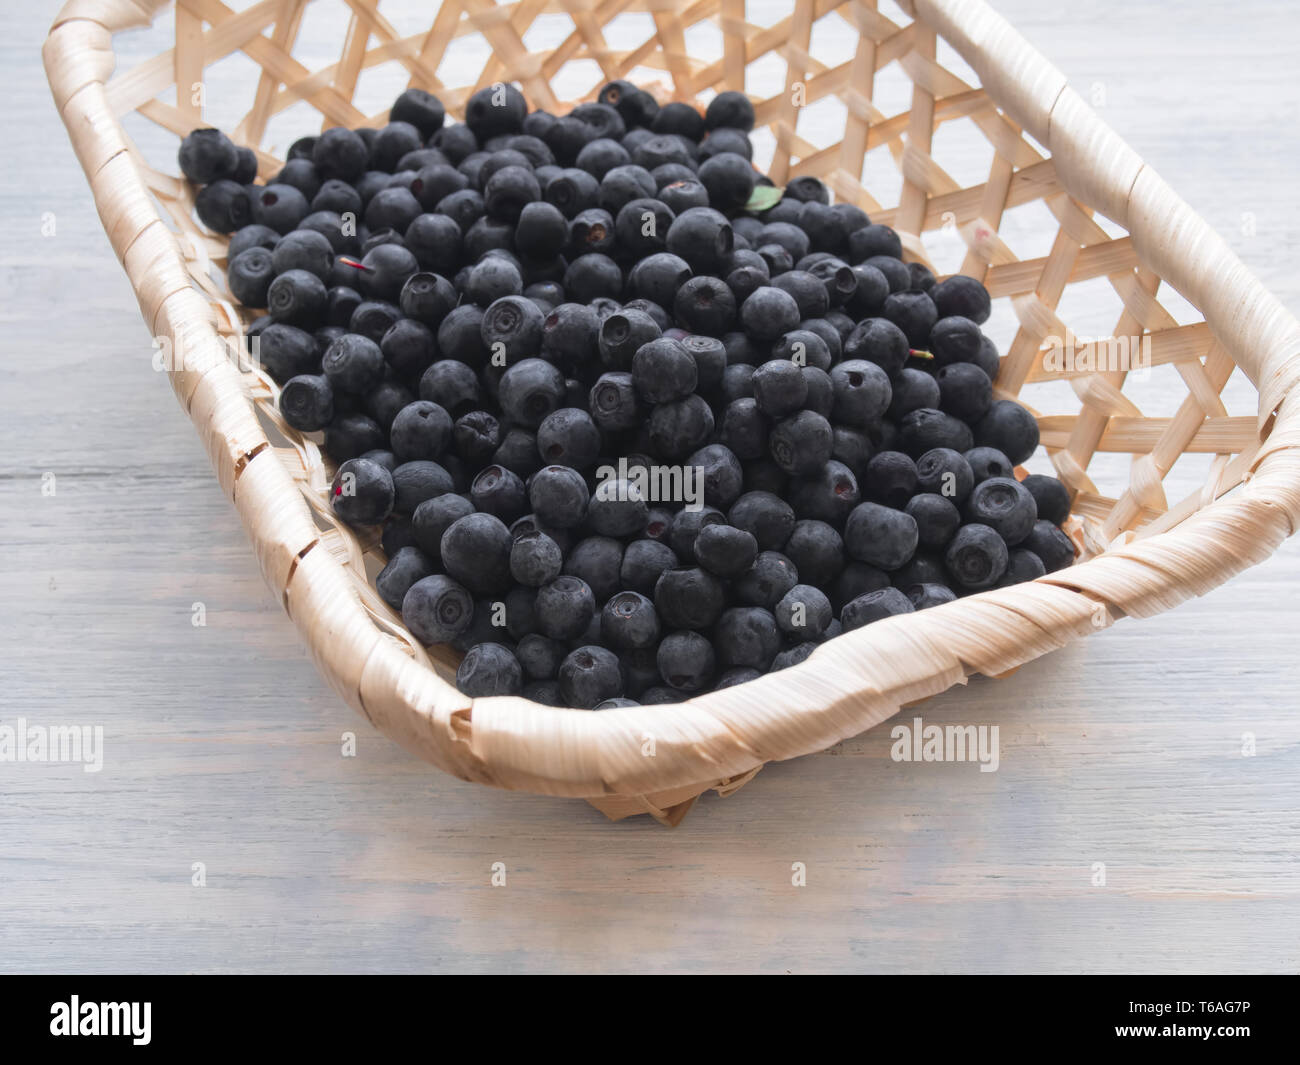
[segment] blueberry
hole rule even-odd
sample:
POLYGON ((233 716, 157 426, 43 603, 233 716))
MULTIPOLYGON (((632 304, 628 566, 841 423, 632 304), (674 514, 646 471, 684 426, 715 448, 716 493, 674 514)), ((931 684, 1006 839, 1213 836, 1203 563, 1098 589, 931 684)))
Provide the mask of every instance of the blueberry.
MULTIPOLYGON (((453 416, 459 418, 479 407, 483 400, 477 377, 471 368, 465 364, 451 359, 442 359, 429 365, 419 378, 419 395, 421 399, 436 403, 453 416)), ((410 327, 410 322, 401 322, 394 326, 385 337, 386 344, 399 328, 404 332, 410 327)))
POLYGON ((849 247, 851 256, 855 262, 863 262, 873 257, 884 256, 896 260, 902 260, 902 245, 897 233, 889 227, 881 224, 869 224, 860 227, 849 234, 849 247))
POLYGON ((451 418, 441 406, 428 400, 418 400, 404 407, 394 419, 390 432, 392 449, 399 459, 438 459, 446 449, 451 437, 453 423, 451 418))
POLYGON ((897 427, 899 449, 911 456, 917 457, 935 448, 945 448, 960 452, 968 452, 973 442, 972 430, 965 423, 941 411, 929 408, 921 408, 905 415, 897 427))
POLYGON ((531 168, 517 165, 508 165, 496 170, 487 181, 483 189, 485 207, 489 218, 517 224, 525 207, 541 199, 541 188, 531 168))
POLYGON ((484 309, 501 298, 508 296, 521 296, 523 289, 522 276, 516 264, 500 256, 490 256, 483 259, 470 270, 464 289, 466 297, 484 309))
POLYGON ((535 605, 538 624, 541 633, 553 639, 564 641, 571 640, 586 629, 596 611, 595 597, 589 585, 580 578, 567 574, 558 577, 538 590, 535 605))
POLYGON ((590 364, 598 355, 598 335, 603 324, 592 308, 584 304, 562 303, 546 315, 543 324, 541 349, 543 357, 563 367, 581 367, 590 364))
POLYGON ((831 459, 817 472, 794 482, 789 491, 789 498, 797 515, 802 519, 815 519, 839 529, 859 501, 858 480, 844 463, 831 459))
POLYGON ((772 609, 799 581, 799 574, 790 558, 778 551, 762 551, 756 558, 753 566, 734 580, 731 591, 738 602, 772 609))
POLYGON ((555 411, 544 419, 538 428, 537 441, 539 452, 543 460, 576 469, 585 469, 593 465, 599 455, 602 441, 599 429, 586 411, 578 408, 566 407, 555 411))
MULTIPOLYGON (((859 265, 872 267, 880 273, 886 280, 890 294, 909 291, 911 287, 911 276, 906 264, 897 259, 886 256, 874 256, 859 265)), ((884 312, 884 301, 880 306, 880 314, 884 312)))
POLYGON ((918 523, 911 514, 871 502, 859 504, 850 515, 845 524, 844 541, 847 552, 851 557, 885 570, 895 570, 912 558, 919 541, 918 523))
POLYGON ((916 522, 919 546, 935 550, 945 547, 961 524, 961 516, 956 506, 948 499, 933 493, 920 493, 909 499, 904 509, 916 522))
POLYGON ((1043 577, 1047 572, 1043 561, 1033 552, 1023 547, 1016 547, 1009 550, 1006 570, 995 586, 1000 588, 1043 577))
POLYGON ((947 585, 939 583, 921 583, 913 585, 906 589, 905 593, 915 610, 920 610, 957 600, 957 595, 947 585))
POLYGON ((847 603, 867 593, 877 591, 891 586, 891 575, 875 567, 863 562, 852 561, 847 563, 831 587, 831 601, 837 612, 847 603))
MULTIPOLYGON (((626 229, 620 230, 617 225, 617 218, 625 206, 635 201, 644 201, 653 196, 657 189, 654 179, 645 167, 632 163, 612 168, 602 177, 597 195, 598 206, 615 218, 615 238, 619 238, 626 229)), ((633 214, 632 231, 640 235, 639 214, 633 214)), ((664 243, 660 236, 652 250, 662 250, 664 243)), ((672 222, 665 214, 665 221, 672 222)))
POLYGON ((628 371, 633 369, 633 358, 639 348, 659 339, 662 334, 662 329, 651 315, 643 311, 629 310, 625 309, 606 318, 598 327, 598 348, 602 362, 611 370, 628 371))
POLYGON ((456 520, 474 512, 473 504, 464 496, 447 493, 426 500, 417 505, 411 516, 411 533, 416 544, 428 555, 441 560, 441 544, 443 535, 456 520))
MULTIPOLYGON (((815 275, 806 271, 790 270, 773 277, 771 286, 787 293, 796 301, 800 320, 821 317, 830 309, 830 302, 824 283, 815 275)), ((796 230, 802 237, 802 231, 796 230)))
POLYGON ((867 263, 860 263, 851 267, 856 282, 854 292, 846 303, 847 310, 857 319, 879 317, 883 311, 885 301, 891 290, 890 281, 878 266, 867 263))
POLYGON ((972 361, 982 369, 992 382, 996 383, 1000 370, 1001 361, 996 346, 987 336, 981 335, 978 356, 972 361))
POLYGON ((752 566, 758 551, 756 538, 747 531, 723 524, 709 524, 701 528, 694 544, 695 557, 703 568, 720 577, 733 577, 752 566))
POLYGON ((686 461, 687 467, 697 469, 702 480, 704 501, 708 506, 724 509, 732 505, 741 494, 744 486, 743 469, 737 456, 724 443, 708 444, 690 455, 686 461))
MULTIPOLYGON (((705 207, 709 205, 708 194, 704 186, 694 178, 694 173, 685 167, 685 174, 678 178, 660 186, 658 192, 659 199, 672 214, 673 218, 687 210, 694 207, 705 207)), ((661 231, 666 235, 666 228, 661 231)))
POLYGON ((262 247, 250 247, 229 261, 227 271, 227 285, 233 297, 246 307, 266 307, 268 291, 275 274, 273 263, 273 253, 262 247))
POLYGON ((667 233, 667 252, 685 261, 694 272, 707 274, 713 274, 723 265, 734 247, 734 235, 730 224, 721 212, 709 207, 687 209, 674 220, 667 233))
POLYGON ((577 168, 587 171, 599 181, 610 171, 617 167, 628 165, 631 161, 631 154, 617 141, 607 137, 599 137, 584 145, 578 153, 575 160, 577 168))
POLYGON ((741 496, 730 508, 727 518, 731 525, 749 532, 754 535, 759 551, 780 551, 788 540, 796 521, 795 513, 791 505, 772 493, 763 491, 750 491, 741 496))
POLYGON ((832 368, 831 377, 834 394, 833 417, 838 424, 867 429, 875 427, 880 421, 892 398, 892 391, 887 373, 875 363, 859 360, 845 360, 832 368))
POLYGON ((1014 466, 1003 452, 993 447, 974 447, 965 452, 964 457, 971 469, 976 484, 992 478, 1012 478, 1014 474, 1014 466))
POLYGON ((370 418, 362 414, 341 414, 336 410, 335 419, 325 428, 325 449, 336 461, 346 461, 383 446, 387 442, 382 428, 370 418))
POLYGON ((798 664, 808 659, 818 646, 817 642, 808 641, 794 646, 780 652, 775 656, 768 672, 776 672, 798 664))
POLYGON ((613 478, 602 481, 592 494, 588 505, 587 520, 593 531, 603 536, 616 537, 626 537, 643 530, 648 514, 648 507, 637 483, 626 480, 613 478))
POLYGON ((935 377, 940 388, 940 410, 969 423, 977 422, 985 413, 992 403, 992 383, 982 369, 970 363, 953 363, 940 369, 935 377))
POLYGON ((565 381, 563 375, 554 365, 539 358, 527 358, 507 368, 501 379, 498 398, 503 411, 510 419, 523 426, 535 429, 550 414, 560 406, 565 397, 565 381))
POLYGON ((786 359, 774 359, 764 363, 755 370, 752 379, 753 396, 759 410, 769 418, 778 419, 799 410, 807 400, 808 385, 798 365, 786 359))
POLYGON ((1008 563, 1007 543, 999 533, 987 525, 974 523, 961 526, 945 551, 944 561, 953 581, 969 591, 978 591, 994 586, 1005 573, 1008 563))
POLYGON ((714 685, 714 690, 721 690, 725 688, 732 687, 758 679, 763 675, 761 671, 746 667, 733 667, 722 672, 717 679, 714 685))
POLYGON ((653 602, 644 595, 634 591, 622 591, 609 599, 604 605, 601 615, 601 631, 611 644, 621 649, 635 649, 653 647, 659 642, 660 624, 653 602))
POLYGON ((327 291, 323 282, 315 275, 303 270, 290 270, 278 276, 271 282, 267 291, 266 302, 268 313, 275 321, 298 326, 311 328, 321 323, 328 305, 327 291))
POLYGON ((736 298, 727 283, 716 277, 701 275, 690 278, 678 291, 674 299, 673 310, 677 321, 685 329, 712 337, 720 337, 733 326, 736 315, 736 298))
POLYGON ((468 629, 475 614, 474 603, 468 591, 455 581, 444 575, 428 575, 411 584, 402 601, 400 608, 406 625, 422 644, 428 645, 448 643, 460 636, 468 629))
POLYGON ((909 338, 898 325, 887 318, 867 318, 856 326, 844 342, 843 352, 846 360, 867 361, 875 364, 883 370, 890 379, 895 378, 903 368, 909 355, 909 338))
MULTIPOLYGON (((672 461, 682 460, 707 441, 714 429, 714 419, 710 407, 700 396, 692 394, 682 399, 655 405, 650 415, 648 431, 649 443, 659 457, 672 461)), ((694 363, 691 359, 691 372, 694 373, 694 363)))
POLYGON ((195 202, 196 213, 203 224, 216 233, 229 233, 247 225, 253 220, 253 208, 248 189, 232 180, 219 180, 199 190, 195 202))
MULTIPOLYGON (((657 651, 657 665, 660 673, 667 684, 677 692, 696 692, 706 687, 713 675, 716 667, 716 658, 714 648, 710 641, 698 632, 681 631, 671 633, 662 640, 657 651)), ((643 695, 643 703, 648 700, 643 695)))
POLYGON ((528 499, 522 480, 511 470, 499 465, 493 464, 485 467, 478 473, 471 484, 470 498, 477 510, 498 517, 504 522, 512 522, 527 511, 528 499))
POLYGON ((966 500, 975 484, 976 479, 970 464, 963 455, 954 450, 946 448, 936 448, 923 453, 916 461, 917 488, 920 492, 936 494, 959 506, 966 500))
POLYGON ((509 587, 509 561, 512 539, 505 524, 491 514, 471 513, 454 521, 442 536, 440 554, 445 571, 476 596, 499 594, 509 587))
POLYGON ((776 605, 774 613, 778 628, 788 637, 804 640, 814 640, 822 634, 833 619, 833 612, 830 600, 821 590, 810 585, 799 584, 786 593, 776 605))
POLYGON ((624 551, 619 574, 621 584, 626 588, 648 596, 653 594, 656 583, 663 573, 680 565, 678 557, 668 544, 649 538, 630 541, 624 551))
POLYGON ((1069 565, 1074 561, 1075 553, 1074 546, 1067 535, 1049 520, 1036 520, 1029 534, 1020 542, 1020 546, 1032 552, 1039 557, 1048 573, 1054 572, 1069 565))
POLYGON ((550 582, 560 575, 562 564, 562 555, 560 547, 551 537, 541 532, 530 532, 514 538, 510 556, 510 569, 512 577, 520 583, 532 587, 539 587, 550 582))
POLYGON ((830 421, 813 411, 802 410, 778 422, 770 436, 769 451, 776 464, 785 472, 792 475, 809 475, 822 468, 831 456, 833 437, 830 421))
POLYGON ((740 398, 730 401, 723 410, 718 430, 718 439, 741 459, 758 458, 766 452, 771 425, 761 412, 755 398, 740 398))
POLYGON ((685 259, 676 254, 661 252, 649 256, 641 260, 631 269, 628 279, 629 290, 638 297, 645 298, 665 308, 672 308, 677 290, 691 277, 691 267, 685 259))
POLYGON ((546 681, 554 678, 566 653, 565 645, 561 642, 537 633, 532 633, 521 638, 515 650, 516 657, 519 662, 525 678, 531 681, 546 681))
POLYGON ((355 305, 353 312, 347 324, 347 331, 363 336, 376 343, 380 343, 383 337, 393 325, 402 319, 401 309, 384 301, 364 300, 355 305))
POLYGON ((393 509, 395 493, 392 477, 388 470, 371 460, 355 458, 340 463, 332 483, 330 497, 334 512, 344 521, 353 526, 375 525, 381 523, 393 509))
POLYGON ((527 105, 522 93, 513 85, 497 83, 480 89, 471 95, 465 106, 465 122, 480 144, 495 136, 520 132, 527 112, 527 105))
MULTIPOLYGON (((771 356, 773 360, 788 360, 802 367, 813 368, 829 371, 835 360, 828 343, 820 334, 802 326, 784 334, 772 345, 771 356)), ((839 340, 836 334, 835 341, 838 350, 839 340)))
POLYGON ((896 588, 890 587, 862 595, 848 603, 842 608, 840 619, 845 632, 850 631, 890 616, 914 612, 914 606, 907 596, 896 588))
POLYGON ((699 179, 708 192, 710 204, 715 208, 725 213, 732 213, 743 209, 751 196, 756 182, 756 174, 750 162, 742 156, 728 152, 716 155, 704 161, 699 168, 699 179))
POLYGON ((933 552, 923 548, 919 548, 916 555, 906 564, 888 575, 889 581, 893 586, 904 590, 918 583, 949 583, 949 574, 941 553, 933 552))
POLYGON ((533 511, 543 524, 557 528, 575 528, 585 520, 589 498, 589 491, 585 479, 575 470, 565 465, 549 465, 538 471, 530 480, 528 487, 529 500, 533 511))
POLYGON ((474 698, 515 695, 519 694, 523 686, 522 668, 512 652, 503 644, 492 642, 483 642, 475 645, 467 651, 457 670, 456 678, 458 690, 474 698))
POLYGON ((938 318, 934 303, 926 292, 905 291, 891 293, 884 302, 882 314, 903 332, 912 348, 924 349, 929 341, 932 329, 938 318))
POLYGON ((287 381, 280 392, 279 407, 282 415, 290 426, 304 432, 314 432, 324 429, 334 417, 333 390, 328 379, 321 375, 298 375, 287 381))
POLYGON ((597 603, 602 603, 618 591, 623 554, 623 545, 620 540, 601 535, 592 535, 578 542, 569 552, 564 565, 564 574, 582 579, 590 588, 597 603))
POLYGON ((868 461, 862 484, 863 495, 868 500, 898 509, 902 508, 918 488, 918 468, 910 457, 900 452, 886 450, 878 453, 868 461))
POLYGON ((757 343, 765 345, 770 344, 797 327, 802 318, 798 304, 793 296, 779 288, 764 286, 755 290, 740 307, 740 323, 745 334, 757 343))
POLYGON ((1033 415, 1013 400, 1002 399, 993 401, 986 414, 974 425, 974 442, 979 445, 998 448, 1015 464, 1023 463, 1031 456, 1039 442, 1039 430, 1033 415))
POLYGON ((603 373, 592 387, 589 398, 590 412, 596 424, 606 431, 617 431, 635 428, 641 423, 642 415, 632 374, 623 372, 603 373))
POLYGON ((271 251, 281 238, 279 233, 267 226, 257 223, 251 223, 240 228, 230 239, 227 251, 227 261, 231 262, 242 252, 254 247, 259 247, 271 251))
POLYGON ((950 316, 939 319, 932 328, 929 339, 929 349, 935 366, 940 368, 957 363, 976 363, 979 359, 982 346, 985 339, 976 324, 968 318, 950 316))
POLYGON ((696 509, 684 508, 673 517, 669 531, 668 542, 678 556, 684 560, 691 562, 697 561, 694 549, 695 542, 703 527, 710 524, 725 524, 726 518, 717 508, 705 505, 696 509))
POLYGON ((744 606, 727 609, 718 620, 713 636, 713 642, 718 663, 725 667, 741 666, 767 671, 781 646, 781 639, 776 619, 770 611, 762 607, 744 606))
POLYGON ((860 482, 866 471, 867 464, 875 452, 875 448, 870 437, 866 432, 844 426, 835 426, 833 430, 832 449, 832 458, 844 464, 860 482))
POLYGON ((336 389, 355 394, 364 394, 376 387, 383 378, 385 367, 384 357, 379 345, 359 334, 346 333, 330 344, 322 358, 322 367, 325 375, 336 389))
POLYGON ((976 485, 962 510, 965 521, 979 523, 992 528, 1002 536, 1010 547, 1024 540, 1033 529, 1037 516, 1037 509, 1032 495, 1016 479, 1004 477, 993 477, 976 485))
POLYGON ((403 601, 409 590, 416 583, 434 574, 434 568, 430 559, 416 547, 408 546, 400 549, 390 557, 387 563, 376 579, 376 588, 383 600, 395 610, 402 611, 403 601))
POLYGON ((569 706, 590 708, 607 700, 621 696, 624 690, 623 677, 618 657, 611 650, 595 645, 583 645, 569 653, 561 663, 558 672, 561 699, 569 706))
POLYGON ((799 578, 804 582, 818 586, 829 586, 842 569, 845 561, 845 542, 839 533, 827 523, 813 519, 804 519, 797 522, 784 548, 784 554, 794 566, 799 578))
POLYGON ((651 129, 657 134, 676 134, 697 142, 703 137, 706 131, 705 120, 698 110, 689 103, 672 102, 662 106, 654 116, 651 123, 651 129))
POLYGON ((698 375, 695 359, 682 343, 665 337, 649 341, 638 348, 632 360, 632 379, 637 392, 644 401, 651 404, 667 404, 691 396, 697 385, 698 375))
POLYGON ((976 279, 962 275, 954 275, 936 284, 929 292, 941 317, 958 316, 967 318, 981 325, 989 318, 991 311, 991 300, 985 287, 976 279))
POLYGON ((697 377, 697 392, 710 393, 720 385, 727 365, 727 355, 725 347, 721 339, 715 337, 700 335, 693 335, 683 338, 681 342, 696 363, 697 377))
POLYGON ((659 578, 654 588, 653 601, 665 626, 676 628, 700 630, 709 628, 720 616, 726 604, 726 592, 721 582, 711 574, 698 567, 682 567, 666 571, 659 578))
POLYGON ((1061 481, 1054 477, 1035 474, 1030 474, 1021 482, 1035 499, 1038 517, 1057 525, 1063 524, 1069 514, 1070 502, 1069 491, 1061 481))
POLYGON ((239 166, 238 148, 222 131, 210 128, 194 130, 183 139, 178 154, 178 160, 181 171, 188 180, 199 185, 205 185, 219 180, 233 178, 239 166))
POLYGON ((621 294, 623 285, 622 274, 614 260, 603 254, 593 253, 581 255, 570 262, 564 274, 563 283, 565 290, 576 300, 589 303, 601 297, 614 298, 621 294))
POLYGON ((553 680, 527 681, 520 690, 520 697, 544 706, 563 707, 565 703, 561 696, 558 682, 553 680))
POLYGON ((394 511, 410 515, 423 502, 454 491, 454 485, 451 475, 440 464, 426 460, 412 460, 395 465, 391 470, 395 492, 394 511))

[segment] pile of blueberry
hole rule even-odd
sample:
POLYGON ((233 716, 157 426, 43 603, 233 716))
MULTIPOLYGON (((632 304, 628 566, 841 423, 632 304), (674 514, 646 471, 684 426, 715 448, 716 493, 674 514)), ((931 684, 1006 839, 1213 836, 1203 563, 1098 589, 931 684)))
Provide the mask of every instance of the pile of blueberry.
POLYGON ((419 89, 402 93, 383 129, 331 129, 293 144, 284 168, 267 185, 254 184, 255 159, 214 129, 191 132, 179 151, 203 223, 230 236, 227 282, 236 300, 266 313, 250 324, 263 368, 281 385, 280 412, 291 427, 316 433, 339 468, 331 489, 334 512, 353 526, 381 526, 386 564, 376 588, 421 641, 464 650, 457 683, 470 696, 518 694, 548 705, 598 708, 677 701, 801 662, 824 640, 879 619, 1042 575, 1072 562, 1066 487, 1052 477, 1013 475, 1039 444, 1035 419, 1014 401, 993 398, 999 354, 980 328, 991 312, 985 287, 964 275, 938 281, 923 264, 903 262, 899 235, 805 176, 778 190, 751 165, 754 109, 741 93, 723 92, 702 112, 615 81, 564 117, 532 111, 513 86, 489 86, 468 99, 465 124, 447 124, 442 103, 419 89))

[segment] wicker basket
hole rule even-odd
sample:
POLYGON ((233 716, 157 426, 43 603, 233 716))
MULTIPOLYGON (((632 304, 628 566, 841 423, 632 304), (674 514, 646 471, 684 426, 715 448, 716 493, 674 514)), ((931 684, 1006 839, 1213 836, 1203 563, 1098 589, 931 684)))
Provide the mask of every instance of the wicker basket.
POLYGON ((1300 327, 1199 217, 1096 116, 1059 73, 980 0, 905 0, 891 17, 866 0, 793 0, 789 16, 765 28, 749 24, 744 0, 520 0, 448 0, 420 32, 403 34, 374 0, 350 0, 339 61, 312 72, 294 57, 307 0, 264 0, 237 14, 219 0, 178 0, 174 49, 115 74, 114 35, 170 13, 162 0, 70 0, 43 48, 49 81, 106 228, 153 333, 190 352, 219 337, 238 341, 243 325, 219 278, 226 241, 201 232, 191 217, 193 191, 175 176, 175 155, 149 163, 122 128, 131 111, 178 136, 205 123, 196 88, 209 64, 241 51, 261 69, 249 111, 229 134, 259 151, 263 178, 278 167, 262 146, 273 117, 304 100, 331 126, 382 123, 353 105, 360 74, 383 64, 401 64, 403 82, 437 92, 454 115, 473 89, 516 79, 533 105, 554 109, 576 63, 591 69, 590 97, 605 81, 624 76, 655 84, 661 97, 692 100, 724 87, 747 89, 775 142, 769 171, 776 182, 810 173, 903 234, 907 258, 927 261, 937 231, 964 241, 960 271, 982 278, 1015 327, 998 379, 999 391, 1035 406, 1039 383, 1069 381, 1070 413, 1039 417, 1044 445, 1058 474, 1074 491, 1073 528, 1085 559, 1068 571, 878 623, 826 643, 806 663, 746 685, 672 705, 588 713, 543 707, 517 698, 468 699, 454 688, 451 652, 423 650, 373 591, 365 560, 379 548, 334 521, 325 498, 330 472, 318 447, 279 420, 274 382, 225 358, 183 362, 168 374, 249 534, 264 574, 334 687, 376 727, 450 774, 498 787, 585 798, 614 818, 642 812, 675 825, 703 790, 735 791, 769 761, 819 751, 975 674, 998 675, 1126 615, 1149 616, 1209 589, 1270 555, 1300 520, 1300 327), (1114 335, 1149 337, 1151 362, 1168 375, 1171 417, 1145 417, 1127 391, 1135 375, 1111 368, 1062 374, 1047 361, 1047 338, 1070 336, 1058 313, 1074 287, 1102 284, 1121 307, 1114 335), (985 176, 965 186, 947 173, 934 143, 950 126, 984 138, 993 155, 985 176), (1008 212, 1030 202, 1045 205, 1051 243, 1046 255, 1018 258, 1000 232, 1008 212), (887 210, 862 186, 863 158, 881 148, 902 174, 897 206, 887 210), (1182 502, 1167 503, 1162 481, 1183 454, 1205 455, 1209 474, 1182 502), (820 148, 801 130, 817 102, 842 102, 842 133, 820 148), (1257 413, 1229 417, 1220 394, 1237 366, 1258 392, 1257 413), (875 104, 886 70, 910 78, 910 107, 889 116, 875 104), (614 19, 636 12, 650 30, 643 44, 625 49, 607 40, 614 19), (811 54, 815 26, 836 19, 844 61, 821 62, 811 54), (1124 483, 1109 495, 1093 481, 1099 457, 1132 456, 1124 483), (541 17, 569 19, 553 48, 525 45, 527 30, 541 17), (445 85, 438 77, 454 55, 475 56, 476 85, 445 85), (702 23, 722 31, 716 59, 699 59, 702 23), (1181 322, 1165 306, 1183 298, 1202 320, 1181 322), (959 56, 947 68, 936 60, 942 40, 959 56))

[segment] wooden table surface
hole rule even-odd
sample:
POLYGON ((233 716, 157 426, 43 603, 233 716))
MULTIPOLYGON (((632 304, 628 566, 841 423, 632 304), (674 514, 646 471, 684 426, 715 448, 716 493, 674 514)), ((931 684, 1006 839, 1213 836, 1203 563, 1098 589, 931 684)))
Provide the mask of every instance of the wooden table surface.
MULTIPOLYGON (((241 529, 167 383, 151 369, 149 340, 48 95, 38 49, 58 4, 5 5, 0 46, 8 79, 0 189, 0 298, 5 354, 0 390, 0 527, 8 561, 0 570, 0 725, 102 725, 104 768, 0 762, 0 970, 26 971, 1293 971, 1300 967, 1300 657, 1296 653, 1300 542, 1205 598, 1149 621, 1126 621, 997 682, 980 680, 936 698, 918 711, 928 723, 998 725, 1001 768, 892 762, 884 726, 819 755, 769 767, 733 798, 705 797, 677 831, 640 819, 612 824, 587 805, 471 787, 426 767, 368 728, 327 690, 260 576, 241 529), (357 733, 356 757, 341 756, 344 732, 357 733), (807 886, 792 886, 792 863, 805 863, 807 886), (493 863, 504 863, 506 884, 492 886, 493 863)), ((998 5, 1291 308, 1300 308, 1296 183, 1300 26, 1286 0, 1187 3, 1003 1, 998 5)))

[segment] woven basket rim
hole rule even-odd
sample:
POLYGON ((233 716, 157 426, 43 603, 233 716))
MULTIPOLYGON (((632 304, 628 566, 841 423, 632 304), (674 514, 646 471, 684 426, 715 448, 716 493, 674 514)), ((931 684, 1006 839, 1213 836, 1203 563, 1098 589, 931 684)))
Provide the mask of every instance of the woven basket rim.
MULTIPOLYGON (((903 10, 953 45, 997 105, 1048 150, 1065 191, 1128 230, 1140 261, 1199 308, 1215 338, 1260 391, 1258 451, 1249 485, 1209 504, 1168 529, 1039 580, 873 624, 824 644, 805 662, 752 683, 671 705, 584 713, 507 698, 468 699, 378 628, 348 588, 349 574, 322 542, 295 483, 280 464, 232 365, 217 366, 173 382, 247 528, 268 582, 278 592, 324 673, 346 700, 386 733, 457 777, 512 789, 589 798, 632 796, 652 813, 664 812, 648 796, 687 794, 750 775, 765 763, 823 749, 891 717, 903 705, 937 693, 977 672, 995 676, 1127 615, 1149 616, 1208 590, 1271 554, 1300 521, 1300 407, 1293 385, 1300 376, 1300 326, 1221 240, 1068 86, 1065 77, 982 0, 902 0, 903 10)), ((213 309, 190 285, 180 246, 154 207, 103 92, 113 68, 112 33, 152 22, 164 0, 70 0, 55 21, 44 49, 47 75, 105 224, 155 335, 195 327, 218 335, 213 309)), ((654 6, 654 0, 633 0, 628 9, 654 6)))

